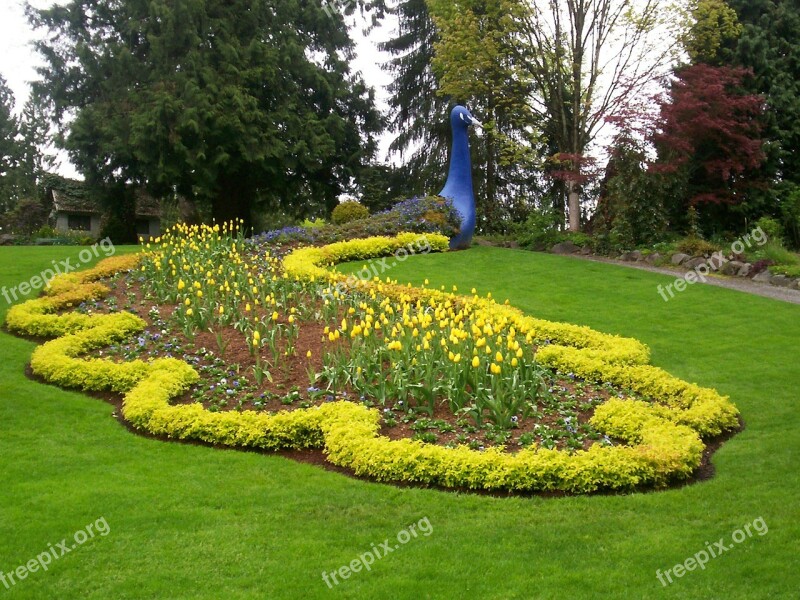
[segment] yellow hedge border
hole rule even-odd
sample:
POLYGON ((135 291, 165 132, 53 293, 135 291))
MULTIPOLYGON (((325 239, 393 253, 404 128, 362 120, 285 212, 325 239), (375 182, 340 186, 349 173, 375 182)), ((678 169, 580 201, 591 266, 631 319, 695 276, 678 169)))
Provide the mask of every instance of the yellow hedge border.
MULTIPOLYGON (((137 428, 159 435, 225 445, 267 449, 322 448, 331 463, 380 481, 405 481, 453 487, 490 490, 591 492, 600 489, 629 489, 642 485, 662 486, 688 476, 699 466, 704 448, 701 438, 738 427, 738 412, 730 400, 715 391, 684 382, 649 364, 649 349, 636 340, 600 333, 589 328, 535 319, 510 306, 497 304, 493 300, 375 282, 355 282, 356 286, 375 286, 379 293, 397 298, 409 295, 429 301, 475 302, 477 308, 509 322, 540 345, 536 356, 544 365, 594 381, 609 381, 651 398, 656 402, 613 399, 596 408, 593 425, 608 435, 624 440, 628 445, 607 447, 597 445, 572 453, 543 449, 528 449, 512 454, 495 449, 479 452, 464 447, 446 448, 408 439, 393 441, 378 435, 381 420, 377 410, 343 400, 311 408, 269 415, 252 411, 213 413, 198 404, 170 405, 170 400, 187 390, 199 377, 191 366, 175 358, 118 363, 105 359, 80 359, 79 356, 142 331, 145 322, 128 312, 109 315, 53 314, 78 303, 100 297, 109 291, 96 280, 137 266, 140 254, 106 259, 90 270, 57 277, 43 297, 11 307, 5 320, 10 331, 55 339, 35 349, 30 363, 34 373, 58 385, 95 391, 109 390, 124 394, 122 415, 137 428)), ((295 250, 282 263, 289 276, 343 282, 344 275, 324 269, 339 262, 383 256, 413 244, 429 243, 431 250, 447 250, 448 238, 435 235, 402 234, 394 238, 379 237, 295 250)))

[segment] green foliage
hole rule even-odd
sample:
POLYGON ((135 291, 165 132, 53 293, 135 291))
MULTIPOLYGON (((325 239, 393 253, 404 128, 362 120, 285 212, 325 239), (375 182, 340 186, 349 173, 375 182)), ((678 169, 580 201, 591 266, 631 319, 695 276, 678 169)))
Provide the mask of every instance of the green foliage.
MULTIPOLYGON (((438 34, 428 11, 427 0, 401 0, 393 10, 398 19, 395 36, 377 47, 393 56, 383 67, 393 78, 390 88, 389 104, 391 112, 389 127, 396 136, 389 147, 392 152, 400 153, 407 157, 406 164, 399 170, 407 179, 403 197, 422 194, 442 184, 442 178, 447 166, 450 125, 446 117, 451 100, 438 94, 438 83, 431 66, 438 34)), ((366 189, 361 201, 373 211, 385 209, 389 206, 375 206, 366 189)), ((369 186, 369 175, 365 184, 369 186)))
POLYGON ((748 257, 751 262, 762 260, 769 261, 775 265, 788 266, 792 266, 800 264, 800 258, 795 254, 785 249, 780 243, 770 242, 752 252, 748 252, 748 257))
POLYGON ((721 49, 735 42, 743 30, 743 26, 739 23, 736 12, 723 0, 697 0, 692 10, 692 23, 687 39, 683 42, 692 63, 716 64, 718 60, 718 55, 721 49))
POLYGON ((784 275, 791 278, 800 278, 800 264, 791 265, 782 264, 778 265, 773 265, 768 267, 770 272, 776 275, 784 275))
POLYGON ((529 98, 533 91, 532 78, 525 68, 526 45, 519 28, 532 9, 518 0, 502 0, 488 3, 478 0, 454 3, 450 0, 427 0, 428 8, 439 33, 432 62, 432 68, 438 79, 438 94, 482 110, 476 116, 484 122, 484 139, 473 141, 477 187, 476 194, 479 218, 479 232, 500 231, 503 214, 501 206, 509 203, 514 193, 520 195, 534 189, 530 174, 540 165, 538 128, 532 127, 538 120, 529 98))
POLYGON ((71 0, 67 5, 30 11, 34 25, 49 30, 36 45, 46 60, 38 88, 50 101, 73 161, 90 181, 115 182, 146 181, 157 197, 168 191, 209 204, 218 223, 241 217, 249 230, 252 210, 259 205, 300 214, 313 202, 333 207, 335 200, 372 156, 380 120, 371 91, 360 76, 351 72, 349 62, 352 43, 341 15, 319 2, 284 2, 270 3, 236 0, 124 2, 71 0), (85 40, 91 40, 92 52, 85 52, 85 40))
POLYGON ((691 256, 701 256, 708 255, 721 250, 720 246, 705 240, 699 237, 690 235, 678 241, 675 246, 677 251, 691 256))
MULTIPOLYGON (((800 155, 797 151, 797 141, 800 137, 800 80, 797 76, 797 66, 800 59, 800 14, 795 0, 728 0, 728 4, 737 12, 739 21, 745 28, 730 53, 733 63, 752 70, 754 75, 746 84, 751 92, 758 93, 768 100, 769 112, 765 121, 764 138, 770 142, 766 145, 767 161, 764 167, 765 178, 773 181, 778 180, 800 184, 800 155)), ((767 212, 778 214, 778 209, 768 195, 764 193, 767 212)))
POLYGON ((328 224, 324 219, 318 218, 313 220, 309 219, 305 219, 302 223, 301 226, 305 228, 315 229, 319 229, 324 227, 328 224))
POLYGON ((555 244, 563 240, 563 234, 557 224, 559 220, 558 215, 549 207, 534 208, 524 223, 520 224, 516 230, 516 240, 523 248, 542 251, 548 250, 555 244))
POLYGON ((763 216, 756 221, 755 226, 756 229, 760 228, 766 235, 767 239, 771 243, 779 246, 783 246, 783 229, 780 223, 775 219, 771 217, 763 216))
POLYGON ((25 198, 17 202, 15 207, 6 217, 6 222, 10 227, 12 232, 29 236, 45 225, 49 214, 49 211, 43 203, 37 199, 31 198, 25 198))
POLYGON ((369 217, 369 209, 358 202, 352 201, 347 201, 341 203, 335 207, 331 215, 332 222, 337 225, 341 225, 369 217))
POLYGON ((628 132, 624 132, 616 138, 612 151, 612 156, 607 167, 607 180, 605 184, 605 191, 598 217, 598 234, 607 234, 607 242, 612 250, 628 250, 645 245, 650 245, 662 239, 667 225, 659 178, 649 175, 646 168, 647 159, 643 145, 628 132))
POLYGON ((782 225, 786 235, 787 241, 793 248, 800 249, 800 186, 791 186, 785 193, 781 201, 781 209, 782 225))

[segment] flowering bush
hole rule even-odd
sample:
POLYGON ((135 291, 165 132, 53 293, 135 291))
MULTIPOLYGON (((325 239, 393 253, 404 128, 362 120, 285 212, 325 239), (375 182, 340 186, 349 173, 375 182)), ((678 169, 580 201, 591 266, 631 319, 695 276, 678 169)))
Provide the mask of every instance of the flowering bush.
POLYGON ((451 200, 433 196, 418 198, 416 197, 399 203, 391 209, 360 220, 338 225, 329 225, 311 228, 305 227, 290 227, 263 233, 253 238, 253 242, 269 245, 276 243, 286 244, 295 243, 320 245, 349 240, 378 236, 394 236, 402 232, 427 233, 437 233, 450 237, 459 231, 461 219, 451 200))

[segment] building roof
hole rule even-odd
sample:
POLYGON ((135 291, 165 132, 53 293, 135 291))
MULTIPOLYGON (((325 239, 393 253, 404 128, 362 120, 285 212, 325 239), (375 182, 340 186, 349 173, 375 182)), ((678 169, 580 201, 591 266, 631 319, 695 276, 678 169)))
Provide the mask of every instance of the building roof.
MULTIPOLYGON (((85 183, 81 181, 64 178, 59 176, 47 175, 46 186, 52 195, 54 212, 89 215, 99 215, 105 212, 104 208, 90 193, 85 183)), ((161 216, 161 202, 146 192, 143 188, 139 187, 135 190, 136 200, 136 217, 157 218, 161 216)))

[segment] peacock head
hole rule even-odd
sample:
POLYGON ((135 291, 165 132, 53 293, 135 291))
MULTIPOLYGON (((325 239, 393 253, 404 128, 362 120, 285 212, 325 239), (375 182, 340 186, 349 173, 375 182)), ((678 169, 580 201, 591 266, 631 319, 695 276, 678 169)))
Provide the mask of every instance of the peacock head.
POLYGON ((451 112, 451 125, 454 130, 458 127, 462 127, 466 129, 471 126, 474 126, 482 130, 482 125, 464 106, 456 105, 451 112))

